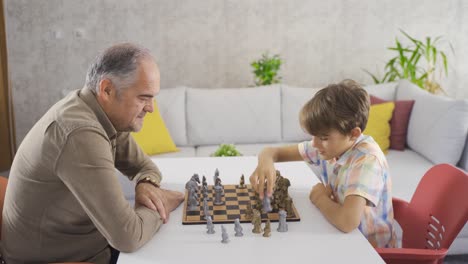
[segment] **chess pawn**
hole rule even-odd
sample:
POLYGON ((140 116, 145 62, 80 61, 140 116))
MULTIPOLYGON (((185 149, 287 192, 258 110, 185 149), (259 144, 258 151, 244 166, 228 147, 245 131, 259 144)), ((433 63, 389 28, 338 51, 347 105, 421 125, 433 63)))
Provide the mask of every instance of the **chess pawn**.
POLYGON ((261 216, 260 211, 256 210, 253 210, 252 224, 254 225, 254 229, 251 231, 254 233, 260 234, 262 232, 261 223, 261 216))
POLYGON ((250 200, 247 204, 247 207, 245 211, 245 218, 248 219, 252 219, 253 215, 253 211, 252 206, 250 202, 250 200))
POLYGON ((221 226, 222 232, 222 241, 220 242, 224 243, 228 243, 230 241, 229 238, 228 234, 227 234, 226 230, 223 225, 221 226))
POLYGON ((214 224, 213 224, 211 216, 207 216, 207 233, 210 234, 214 234, 215 232, 214 228, 214 224))
POLYGON ((286 211, 282 210, 280 210, 279 213, 279 224, 277 230, 279 232, 287 232, 288 230, 288 226, 286 220, 287 215, 286 211))
POLYGON ((271 235, 271 230, 270 221, 269 218, 265 224, 264 233, 263 232, 263 237, 270 237, 271 235))
POLYGON ((241 227, 239 218, 236 218, 235 221, 235 226, 234 231, 235 229, 235 236, 237 237, 239 237, 243 236, 242 229, 243 231, 242 225, 241 227))
POLYGON ((243 188, 242 189, 246 188, 244 175, 242 173, 241 179, 240 177, 240 181, 239 188, 243 188))

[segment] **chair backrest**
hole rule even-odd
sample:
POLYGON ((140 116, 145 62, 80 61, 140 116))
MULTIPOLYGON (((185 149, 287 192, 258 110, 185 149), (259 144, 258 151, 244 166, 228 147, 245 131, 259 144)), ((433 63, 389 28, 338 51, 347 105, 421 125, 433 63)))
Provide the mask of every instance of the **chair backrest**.
POLYGON ((1 234, 2 216, 3 208, 5 196, 7 184, 8 183, 8 179, 2 176, 0 176, 0 240, 1 238, 1 234))
MULTIPOLYGON (((448 249, 455 238, 468 220, 468 174, 465 172, 449 164, 440 164, 434 166, 428 170, 421 180, 410 202, 403 215, 400 214, 397 219, 403 230, 402 244, 403 248, 435 249, 444 248, 448 249)), ((398 213, 399 212, 395 212, 395 217, 398 213)))

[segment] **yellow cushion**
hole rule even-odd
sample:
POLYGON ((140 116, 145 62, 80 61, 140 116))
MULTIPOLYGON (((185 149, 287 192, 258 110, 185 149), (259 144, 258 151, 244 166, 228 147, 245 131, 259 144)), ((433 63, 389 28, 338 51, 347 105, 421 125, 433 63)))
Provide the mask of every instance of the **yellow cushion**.
POLYGON ((145 117, 142 129, 138 132, 131 133, 135 140, 147 155, 152 155, 164 153, 173 152, 179 151, 173 141, 170 135, 160 114, 156 102, 155 104, 153 113, 147 113, 145 117))
POLYGON ((370 106, 370 111, 367 125, 364 134, 372 136, 379 146, 384 153, 387 153, 390 145, 390 136, 391 130, 389 121, 392 117, 394 108, 394 102, 389 102, 387 103, 378 104, 370 106))

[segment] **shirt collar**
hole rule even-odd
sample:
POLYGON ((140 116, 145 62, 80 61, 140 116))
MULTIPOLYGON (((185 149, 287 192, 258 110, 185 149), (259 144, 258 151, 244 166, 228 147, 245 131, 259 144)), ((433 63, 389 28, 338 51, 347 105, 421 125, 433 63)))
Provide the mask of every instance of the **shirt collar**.
POLYGON ((351 147, 342 155, 341 156, 336 162, 336 163, 340 165, 344 165, 351 154, 355 146, 363 140, 364 140, 364 136, 365 135, 361 134, 351 147))
POLYGON ((117 134, 117 132, 115 128, 104 111, 101 106, 98 102, 96 96, 89 88, 85 87, 80 90, 79 97, 89 106, 96 116, 99 122, 102 126, 106 132, 107 136, 111 139, 115 138, 117 134))

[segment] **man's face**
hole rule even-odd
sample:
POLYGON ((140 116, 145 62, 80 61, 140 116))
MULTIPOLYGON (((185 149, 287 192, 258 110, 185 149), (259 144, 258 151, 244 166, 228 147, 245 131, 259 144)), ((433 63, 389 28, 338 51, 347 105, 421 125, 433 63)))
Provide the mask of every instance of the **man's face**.
POLYGON ((313 137, 312 142, 313 145, 319 152, 321 159, 326 160, 330 160, 334 158, 338 158, 348 150, 354 144, 355 140, 351 135, 343 135, 338 130, 332 129, 327 133, 323 135, 318 135, 313 137))
POLYGON ((142 129, 144 117, 147 112, 153 113, 154 107, 154 97, 159 93, 160 87, 160 76, 158 67, 153 60, 147 59, 141 60, 136 73, 136 80, 131 86, 122 90, 118 93, 113 93, 107 106, 106 113, 117 131, 131 131, 136 132, 142 129))

